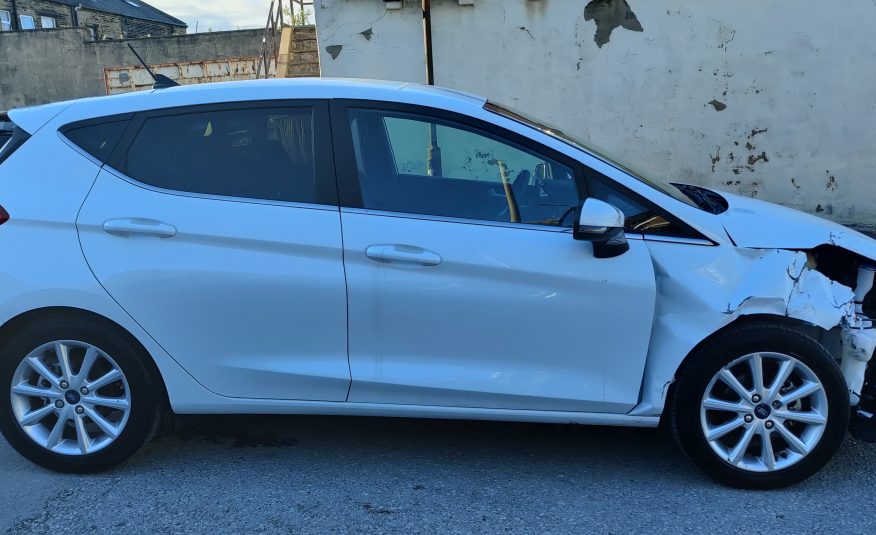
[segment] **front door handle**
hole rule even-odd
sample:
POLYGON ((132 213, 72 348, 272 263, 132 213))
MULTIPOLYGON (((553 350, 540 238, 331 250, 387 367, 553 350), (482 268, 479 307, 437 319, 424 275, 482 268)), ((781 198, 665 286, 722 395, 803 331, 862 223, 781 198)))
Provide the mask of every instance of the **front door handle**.
POLYGON ((403 245, 372 245, 367 248, 365 252, 366 256, 371 259, 383 263, 405 263, 426 266, 434 266, 439 265, 442 261, 441 256, 436 253, 415 246, 403 245))
POLYGON ((130 219, 114 219, 106 221, 103 226, 104 231, 110 234, 124 237, 137 236, 155 236, 161 238, 169 238, 175 236, 177 231, 173 225, 150 219, 132 218, 130 219))

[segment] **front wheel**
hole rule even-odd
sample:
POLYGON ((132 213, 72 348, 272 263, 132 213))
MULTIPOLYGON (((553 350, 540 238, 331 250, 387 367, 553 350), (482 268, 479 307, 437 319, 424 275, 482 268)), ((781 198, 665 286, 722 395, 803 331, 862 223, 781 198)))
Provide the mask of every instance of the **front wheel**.
POLYGON ((768 323, 735 326, 714 337, 696 350, 679 374, 670 410, 671 425, 676 439, 689 458, 705 472, 723 483, 736 487, 761 489, 782 487, 802 481, 822 468, 833 456, 841 444, 849 420, 849 400, 845 382, 834 359, 821 344, 804 333, 787 326, 768 323))

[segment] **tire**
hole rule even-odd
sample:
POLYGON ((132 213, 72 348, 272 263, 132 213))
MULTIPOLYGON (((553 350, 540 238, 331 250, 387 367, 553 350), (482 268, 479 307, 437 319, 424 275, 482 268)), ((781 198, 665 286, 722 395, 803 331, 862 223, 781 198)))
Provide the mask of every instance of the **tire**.
POLYGON ((704 472, 719 481, 733 487, 751 489, 769 489, 785 487, 806 479, 826 465, 841 445, 849 420, 849 398, 845 381, 833 357, 819 342, 792 326, 760 322, 738 325, 720 333, 696 349, 679 372, 670 404, 670 427, 683 452, 704 472), (758 362, 762 371, 762 395, 757 399, 755 383, 758 362), (788 379, 776 386, 779 375, 790 369, 788 379), (747 401, 737 393, 740 385, 749 396, 747 401), (734 390, 727 372, 739 381, 734 390), (811 390, 812 394, 793 399, 797 395, 811 390))
POLYGON ((67 473, 95 473, 115 467, 135 454, 157 431, 166 406, 163 384, 151 358, 130 336, 105 318, 44 316, 19 329, 0 349, 0 429, 7 440, 20 454, 36 464, 51 470, 67 473), (33 358, 43 363, 47 372, 55 375, 54 384, 36 370, 33 358), (66 354, 68 377, 60 373, 61 353, 66 354), (48 414, 35 424, 27 419, 37 417, 37 410, 48 414), (92 363, 83 376, 86 359, 92 363), (34 396, 32 388, 44 389, 34 396), (121 373, 121 378, 113 380, 117 376, 114 367, 121 373), (53 436, 56 427, 61 431, 53 436), (64 408, 56 408, 59 401, 64 408))

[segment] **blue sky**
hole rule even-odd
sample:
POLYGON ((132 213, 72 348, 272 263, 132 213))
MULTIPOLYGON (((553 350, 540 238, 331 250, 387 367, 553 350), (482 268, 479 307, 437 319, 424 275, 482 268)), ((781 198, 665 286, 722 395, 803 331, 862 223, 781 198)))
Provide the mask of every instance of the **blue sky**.
MULTIPOLYGON (((194 0, 145 0, 150 4, 189 24, 188 33, 194 33, 197 25, 198 31, 206 31, 211 28, 215 31, 230 30, 239 28, 265 27, 270 0, 194 0)), ((283 0, 284 4, 288 4, 288 0, 283 0)))

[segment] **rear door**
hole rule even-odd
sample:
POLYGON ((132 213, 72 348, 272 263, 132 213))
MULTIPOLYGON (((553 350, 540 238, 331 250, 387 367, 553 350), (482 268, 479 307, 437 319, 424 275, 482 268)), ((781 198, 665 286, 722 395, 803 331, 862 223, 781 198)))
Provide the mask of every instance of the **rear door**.
POLYGON ((346 400, 350 380, 346 341, 346 299, 340 228, 326 103, 293 101, 194 107, 155 111, 133 117, 109 163, 104 166, 82 208, 77 224, 85 257, 100 282, 131 316, 201 383, 214 392, 233 397, 309 400, 346 400))

